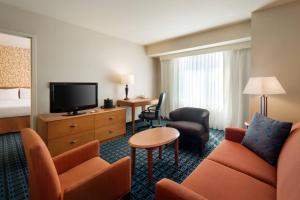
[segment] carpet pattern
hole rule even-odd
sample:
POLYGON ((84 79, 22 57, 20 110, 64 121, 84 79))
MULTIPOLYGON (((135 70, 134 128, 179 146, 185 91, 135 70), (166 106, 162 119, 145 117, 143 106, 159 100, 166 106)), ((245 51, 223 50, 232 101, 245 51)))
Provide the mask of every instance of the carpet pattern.
MULTIPOLYGON (((199 164, 224 138, 224 131, 210 129, 210 138, 204 150, 201 155, 191 147, 189 148, 179 148, 179 166, 175 166, 174 153, 174 145, 171 144, 166 146, 163 151, 163 158, 161 161, 158 157, 158 149, 153 151, 153 182, 150 186, 148 183, 147 152, 143 149, 136 149, 136 169, 135 174, 132 178, 131 193, 131 200, 153 200, 155 192, 155 183, 164 178, 168 178, 176 182, 181 183, 199 164)), ((126 137, 113 141, 102 144, 100 148, 101 157, 108 162, 112 163, 126 156, 130 156, 130 148, 128 145, 128 140, 131 135, 131 125, 127 124, 127 133, 126 137)), ((143 123, 140 123, 135 125, 138 127, 143 123)))
POLYGON ((28 199, 28 188, 27 181, 28 173, 26 164, 26 160, 20 135, 19 133, 13 133, 0 136, 0 199, 6 199, 19 200, 28 199))
MULTIPOLYGON (((163 160, 158 160, 158 150, 154 151, 153 158, 153 184, 149 185, 148 183, 147 170, 147 158, 146 151, 142 149, 137 149, 136 156, 136 173, 132 178, 132 188, 131 199, 136 200, 150 200, 154 199, 155 183, 163 178, 168 178, 180 183, 196 168, 199 164, 224 138, 224 132, 222 131, 210 129, 210 138, 203 153, 200 156, 198 152, 192 150, 192 148, 180 148, 179 155, 179 167, 176 166, 174 160, 174 147, 172 144, 165 147, 163 151, 163 160)), ((21 138, 19 133, 8 134, 0 135, 0 200, 8 199, 17 200, 28 199, 28 172, 21 138)), ((108 142, 101 145, 100 149, 101 157, 110 163, 114 162, 125 156, 130 155, 130 148, 127 143, 129 138, 131 135, 131 125, 128 123, 126 136, 120 139, 108 142)), ((137 128, 142 125, 142 123, 136 123, 137 128)))

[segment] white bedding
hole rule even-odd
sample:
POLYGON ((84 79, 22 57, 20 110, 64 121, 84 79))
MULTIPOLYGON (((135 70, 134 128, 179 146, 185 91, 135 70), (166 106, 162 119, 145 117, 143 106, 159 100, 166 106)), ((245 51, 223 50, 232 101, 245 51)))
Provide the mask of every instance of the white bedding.
POLYGON ((21 99, 17 100, 1 100, 0 103, 0 118, 13 117, 22 116, 26 116, 30 115, 31 112, 30 99, 21 99))

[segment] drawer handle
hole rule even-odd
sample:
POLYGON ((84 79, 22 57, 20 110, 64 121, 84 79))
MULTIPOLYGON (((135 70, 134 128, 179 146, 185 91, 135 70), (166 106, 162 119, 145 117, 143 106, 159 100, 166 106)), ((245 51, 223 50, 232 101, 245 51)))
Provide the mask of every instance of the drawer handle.
POLYGON ((78 142, 78 140, 74 140, 70 141, 70 144, 72 145, 78 142))
POLYGON ((113 133, 113 131, 109 130, 108 132, 109 134, 113 133))
POLYGON ((109 120, 113 120, 113 117, 109 117, 109 120))
POLYGON ((78 124, 71 124, 70 127, 73 128, 78 127, 78 124))

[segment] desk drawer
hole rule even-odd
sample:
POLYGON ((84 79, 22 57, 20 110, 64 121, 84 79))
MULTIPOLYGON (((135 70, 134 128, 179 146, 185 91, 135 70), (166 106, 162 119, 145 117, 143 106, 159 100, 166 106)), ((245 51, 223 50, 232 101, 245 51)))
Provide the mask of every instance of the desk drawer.
POLYGON ((94 127, 94 121, 93 116, 81 116, 83 117, 69 118, 71 119, 61 120, 57 121, 49 122, 48 131, 48 139, 52 139, 68 135, 71 135, 85 131, 88 131, 93 129, 94 127))
POLYGON ((98 139, 100 141, 108 140, 108 139, 119 136, 124 135, 126 130, 125 123, 120 123, 112 126, 109 126, 98 128, 95 130, 95 139, 98 139))
POLYGON ((50 140, 49 139, 48 144, 49 152, 50 150, 52 156, 54 156, 69 150, 79 146, 88 142, 94 140, 94 132, 92 131, 89 131, 81 133, 72 135, 59 138, 50 140))
POLYGON ((126 111, 124 110, 119 110, 117 111, 112 112, 97 114, 99 115, 95 115, 95 126, 96 128, 105 126, 112 125, 119 123, 125 123, 126 111))

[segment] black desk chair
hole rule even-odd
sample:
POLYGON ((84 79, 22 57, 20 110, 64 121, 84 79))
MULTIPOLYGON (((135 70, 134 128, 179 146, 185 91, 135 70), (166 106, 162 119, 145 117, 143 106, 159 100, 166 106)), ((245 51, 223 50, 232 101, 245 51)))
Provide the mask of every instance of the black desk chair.
POLYGON ((147 121, 147 125, 139 127, 138 126, 138 130, 145 128, 161 127, 161 107, 164 102, 166 93, 164 92, 160 94, 159 100, 157 105, 153 105, 148 107, 147 110, 143 111, 142 112, 139 116, 140 119, 144 121, 147 121), (153 126, 153 120, 158 120, 158 125, 153 126))

